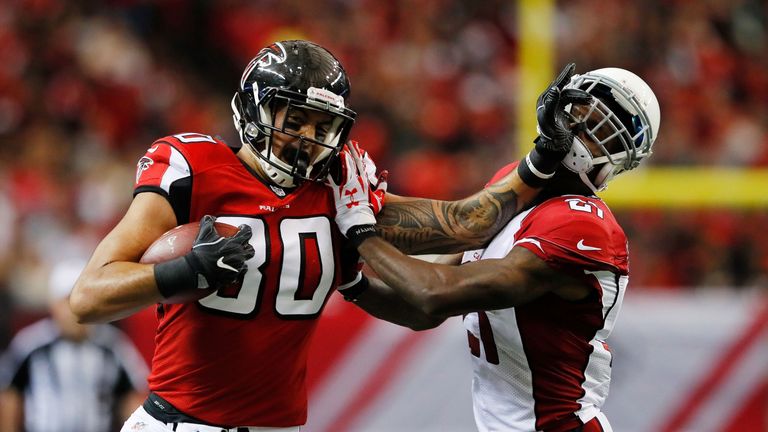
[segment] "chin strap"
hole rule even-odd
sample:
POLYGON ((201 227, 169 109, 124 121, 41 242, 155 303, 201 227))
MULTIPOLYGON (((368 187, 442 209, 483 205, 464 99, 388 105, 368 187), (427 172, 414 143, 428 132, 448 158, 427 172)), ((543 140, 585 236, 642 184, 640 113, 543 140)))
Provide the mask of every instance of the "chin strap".
POLYGON ((570 150, 566 155, 562 162, 565 167, 571 171, 577 173, 587 173, 591 171, 594 165, 594 158, 591 152, 586 146, 578 137, 574 137, 570 150))
MULTIPOLYGON (((599 192, 607 188, 607 184, 614 176, 615 165, 611 161, 611 159, 607 156, 594 157, 591 152, 583 142, 579 138, 575 138, 571 149, 562 162, 565 167, 571 171, 578 174, 583 183, 588 186, 593 193, 599 192), (599 170, 594 181, 590 180, 588 175, 596 166, 599 170)), ((618 158, 622 154, 617 154, 613 156, 618 158)))
POLYGON ((276 185, 282 187, 290 188, 296 185, 295 179, 289 174, 280 169, 276 168, 273 164, 277 165, 290 171, 291 167, 273 154, 267 155, 267 151, 266 149, 259 153, 263 157, 257 157, 258 161, 266 175, 268 176, 268 180, 272 181, 276 185))

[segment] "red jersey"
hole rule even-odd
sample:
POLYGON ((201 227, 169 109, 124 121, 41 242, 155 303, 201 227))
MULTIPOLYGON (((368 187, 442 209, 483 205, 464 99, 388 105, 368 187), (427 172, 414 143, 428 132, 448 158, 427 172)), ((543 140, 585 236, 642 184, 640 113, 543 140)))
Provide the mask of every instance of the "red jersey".
POLYGON ((223 142, 206 135, 188 133, 166 137, 156 141, 138 163, 135 194, 149 191, 164 195, 173 208, 179 224, 200 220, 206 214, 217 216, 217 221, 234 225, 249 224, 254 232, 250 243, 255 250, 242 284, 227 292, 220 291, 193 303, 159 305, 156 344, 149 381, 149 389, 188 415, 214 425, 283 427, 305 424, 307 414, 307 399, 305 381, 308 346, 318 318, 330 294, 339 284, 352 281, 357 275, 356 261, 342 267, 340 251, 343 239, 334 222, 335 208, 331 189, 320 183, 306 181, 292 191, 265 183, 223 142))
POLYGON ((464 320, 469 336, 474 368, 473 396, 476 422, 479 430, 499 430, 514 431, 543 430, 562 431, 574 429, 598 415, 608 393, 612 357, 606 342, 619 312, 628 281, 628 257, 626 236, 605 203, 595 197, 571 195, 552 198, 516 216, 496 235, 485 249, 465 253, 464 262, 505 257, 513 247, 524 247, 540 257, 555 271, 569 273, 594 289, 593 294, 579 301, 568 301, 550 292, 528 303, 512 308, 467 314, 464 320))

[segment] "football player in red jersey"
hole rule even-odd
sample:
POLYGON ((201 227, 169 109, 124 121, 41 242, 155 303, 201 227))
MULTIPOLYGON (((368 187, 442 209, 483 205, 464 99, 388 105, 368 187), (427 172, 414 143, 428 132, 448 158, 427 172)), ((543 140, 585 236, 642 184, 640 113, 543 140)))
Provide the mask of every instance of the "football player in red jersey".
MULTIPOLYGON (((208 134, 183 133, 158 139, 138 162, 134 200, 120 223, 101 241, 71 295, 70 306, 81 322, 111 321, 158 302, 158 328, 149 384, 151 395, 125 424, 123 430, 215 430, 250 427, 266 430, 295 430, 306 421, 307 409, 305 378, 308 343, 329 294, 337 289, 351 299, 366 281, 359 272, 357 254, 333 224, 336 213, 332 189, 323 183, 344 145, 356 114, 346 105, 350 89, 346 73, 336 58, 325 49, 308 41, 281 41, 263 49, 246 68, 232 102, 235 125, 243 143, 234 147, 208 134), (201 220, 200 230, 191 253, 155 265, 139 263, 140 257, 152 242, 174 226, 201 220), (212 287, 218 291, 193 302, 175 304, 168 300, 181 292, 212 287), (215 231, 214 220, 240 227, 238 233, 225 239, 215 231)), ((447 202, 393 196, 382 215, 386 221, 409 220, 395 227, 385 222, 382 231, 411 252, 461 250, 482 245, 538 192, 538 177, 546 177, 566 154, 569 144, 555 137, 537 142, 529 164, 465 200, 447 202)), ((385 191, 373 167, 369 173, 373 186, 363 199, 379 207, 385 191)), ((561 93, 559 86, 547 102, 548 108, 579 99, 577 93, 561 93)), ((396 305, 406 305, 400 298, 386 299, 396 305)), ((356 221, 353 213, 344 221, 356 221)), ((552 130, 561 130, 550 120, 552 130)))
MULTIPOLYGON (((348 176, 336 186, 337 224, 381 280, 371 280, 366 289, 357 291, 357 304, 392 322, 418 327, 436 326, 447 316, 463 314, 474 368, 473 393, 475 419, 479 431, 499 430, 528 432, 611 431, 610 425, 601 410, 610 384, 611 354, 606 341, 613 327, 629 280, 627 238, 607 206, 595 195, 615 175, 634 168, 649 155, 660 128, 659 104, 651 88, 634 73, 618 68, 604 68, 573 76, 565 89, 580 89, 594 96, 592 104, 568 106, 568 122, 577 137, 568 156, 530 208, 516 216, 483 248, 456 256, 455 265, 429 263, 406 256, 376 234, 373 213, 364 205, 346 210, 346 183, 357 184, 356 173, 367 168, 353 145, 343 157, 348 176), (414 307, 406 310, 385 310, 381 299, 400 295, 414 307), (367 219, 367 224, 348 223, 349 213, 356 213, 355 222, 367 219)), ((497 177, 513 168, 507 167, 497 177)))

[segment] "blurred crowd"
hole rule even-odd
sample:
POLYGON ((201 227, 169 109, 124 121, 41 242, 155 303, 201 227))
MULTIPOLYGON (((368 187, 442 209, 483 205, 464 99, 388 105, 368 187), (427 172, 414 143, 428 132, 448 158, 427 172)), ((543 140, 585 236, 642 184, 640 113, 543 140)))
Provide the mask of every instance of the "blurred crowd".
MULTIPOLYGON (((44 309, 47 274, 53 263, 65 257, 86 257, 130 203, 135 163, 157 137, 182 132, 203 132, 236 141, 229 104, 243 68, 262 46, 279 39, 306 38, 326 46, 342 60, 352 78, 352 107, 360 115, 352 134, 390 174, 392 192, 453 199, 476 190, 499 168, 531 143, 514 143, 517 64, 516 2, 507 0, 369 0, 281 1, 9 0, 0 2, 0 347, 24 316, 44 309)), ((575 60, 578 72, 607 65, 629 68, 653 84, 663 112, 661 132, 651 164, 768 167, 768 5, 762 0, 681 0, 619 1, 579 0, 558 2, 556 42, 558 65, 575 60)), ((765 210, 700 210, 696 211, 628 210, 618 214, 632 241, 633 287, 765 287, 768 273, 768 231, 765 210)))

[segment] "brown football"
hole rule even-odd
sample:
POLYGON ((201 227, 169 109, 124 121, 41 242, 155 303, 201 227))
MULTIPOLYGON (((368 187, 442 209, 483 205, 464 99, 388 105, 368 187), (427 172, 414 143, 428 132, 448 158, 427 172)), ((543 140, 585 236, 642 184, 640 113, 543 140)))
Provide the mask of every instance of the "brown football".
MULTIPOLYGON (((199 231, 199 222, 194 222, 175 227, 162 235, 150 245, 141 258, 139 263, 153 264, 166 261, 183 256, 190 252, 195 239, 199 231)), ((163 300, 162 303, 170 304, 191 302, 209 295, 215 291, 212 289, 195 289, 183 291, 178 294, 163 300)), ((238 231, 237 227, 219 222, 215 222, 214 226, 219 235, 226 237, 230 237, 238 231)))

